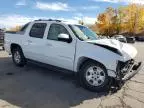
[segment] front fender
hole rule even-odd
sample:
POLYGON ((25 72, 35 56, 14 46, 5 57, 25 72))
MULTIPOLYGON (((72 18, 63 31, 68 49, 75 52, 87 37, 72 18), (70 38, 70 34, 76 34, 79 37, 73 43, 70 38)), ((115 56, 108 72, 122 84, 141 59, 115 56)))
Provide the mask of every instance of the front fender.
POLYGON ((74 71, 77 72, 79 71, 78 68, 80 61, 85 61, 81 59, 84 58, 88 58, 93 60, 99 62, 105 66, 107 70, 109 75, 115 77, 115 74, 117 65, 117 61, 121 59, 123 57, 109 50, 99 46, 92 44, 84 42, 80 42, 82 43, 77 43, 78 45, 76 46, 78 46, 76 50, 76 54, 74 66, 74 71))

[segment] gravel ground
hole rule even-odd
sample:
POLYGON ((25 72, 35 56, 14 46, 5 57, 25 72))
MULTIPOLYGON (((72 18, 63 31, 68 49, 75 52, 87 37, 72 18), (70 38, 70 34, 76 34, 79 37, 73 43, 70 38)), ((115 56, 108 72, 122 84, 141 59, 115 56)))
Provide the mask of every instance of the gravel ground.
MULTIPOLYGON (((120 90, 115 93, 93 93, 83 89, 84 88, 80 87, 73 75, 68 74, 49 70, 45 68, 43 68, 33 64, 29 64, 23 68, 16 67, 12 62, 11 58, 6 52, 2 51, 0 51, 0 108, 71 108, 125 108, 144 108, 144 69, 143 69, 134 77, 123 86, 121 90, 120 90)), ((137 43, 133 45, 138 49, 139 53, 137 57, 137 60, 144 61, 144 43, 137 43)))

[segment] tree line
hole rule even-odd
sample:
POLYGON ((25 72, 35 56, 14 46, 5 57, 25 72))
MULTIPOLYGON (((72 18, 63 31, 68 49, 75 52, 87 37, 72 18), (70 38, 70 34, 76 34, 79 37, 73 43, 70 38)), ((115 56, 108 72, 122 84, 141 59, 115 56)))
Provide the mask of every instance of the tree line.
POLYGON ((104 12, 99 14, 97 20, 97 22, 93 25, 91 27, 97 34, 102 35, 108 36, 112 36, 116 34, 132 35, 136 36, 137 35, 143 35, 144 33, 144 6, 142 5, 131 4, 127 6, 122 6, 116 9, 112 8, 113 7, 108 7, 104 12))

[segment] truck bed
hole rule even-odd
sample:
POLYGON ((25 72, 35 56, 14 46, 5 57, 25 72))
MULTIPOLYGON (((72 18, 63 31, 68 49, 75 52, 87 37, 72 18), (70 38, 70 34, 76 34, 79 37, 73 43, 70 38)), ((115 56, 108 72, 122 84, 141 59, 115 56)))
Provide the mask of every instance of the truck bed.
POLYGON ((9 52, 10 55, 11 53, 10 49, 11 43, 15 43, 21 45, 25 39, 25 36, 20 34, 18 34, 15 32, 6 32, 5 35, 5 41, 4 46, 6 51, 9 52))

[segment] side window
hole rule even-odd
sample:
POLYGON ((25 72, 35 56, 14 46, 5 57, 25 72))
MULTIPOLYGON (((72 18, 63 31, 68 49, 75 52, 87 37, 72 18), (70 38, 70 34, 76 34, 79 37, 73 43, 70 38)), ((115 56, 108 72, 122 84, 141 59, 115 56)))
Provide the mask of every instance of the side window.
POLYGON ((51 24, 48 34, 48 35, 47 39, 54 40, 58 40, 58 35, 62 33, 64 34, 68 34, 69 36, 69 33, 65 27, 59 24, 51 24))
POLYGON ((43 38, 44 34, 47 24, 45 23, 35 23, 32 27, 30 31, 30 37, 41 38, 43 38))

